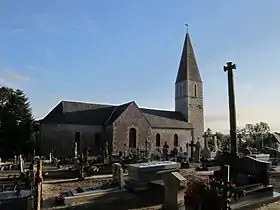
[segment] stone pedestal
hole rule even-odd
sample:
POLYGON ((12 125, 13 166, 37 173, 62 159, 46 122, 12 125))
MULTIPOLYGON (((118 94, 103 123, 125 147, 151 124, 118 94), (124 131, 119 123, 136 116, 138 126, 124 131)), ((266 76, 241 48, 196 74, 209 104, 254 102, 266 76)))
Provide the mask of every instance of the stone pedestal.
POLYGON ((186 182, 186 180, 180 173, 176 172, 170 172, 172 173, 167 173, 163 174, 163 178, 165 187, 165 196, 164 200, 163 209, 168 210, 177 210, 178 208, 178 193, 181 186, 185 186, 186 182))

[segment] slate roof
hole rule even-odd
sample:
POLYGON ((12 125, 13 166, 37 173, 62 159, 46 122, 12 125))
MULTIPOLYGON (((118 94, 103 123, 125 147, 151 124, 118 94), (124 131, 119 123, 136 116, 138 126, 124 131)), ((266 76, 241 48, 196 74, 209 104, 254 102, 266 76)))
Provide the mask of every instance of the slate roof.
MULTIPOLYGON (((68 101, 61 101, 46 117, 41 120, 41 123, 73 124, 88 125, 111 125, 123 112, 130 104, 135 102, 130 102, 123 104, 119 105, 115 105, 97 104, 78 102, 68 101)), ((155 109, 140 108, 144 116, 148 121, 152 127, 157 128, 168 128, 191 129, 193 128, 192 124, 188 123, 182 113, 174 111, 157 110, 155 109)))
POLYGON ((195 81, 200 82, 202 81, 197 63, 193 47, 191 41, 189 33, 187 33, 185 37, 182 53, 178 71, 176 81, 176 83, 187 80, 195 81))

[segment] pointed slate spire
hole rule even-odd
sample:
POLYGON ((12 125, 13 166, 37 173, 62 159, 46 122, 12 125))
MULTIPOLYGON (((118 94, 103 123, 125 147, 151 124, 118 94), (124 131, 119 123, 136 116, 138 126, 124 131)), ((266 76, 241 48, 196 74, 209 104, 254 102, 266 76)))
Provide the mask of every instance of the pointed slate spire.
POLYGON ((184 44, 183 48, 180 62, 179 67, 178 73, 177 74, 176 83, 187 80, 195 81, 200 82, 202 81, 195 56, 189 33, 186 33, 184 44))

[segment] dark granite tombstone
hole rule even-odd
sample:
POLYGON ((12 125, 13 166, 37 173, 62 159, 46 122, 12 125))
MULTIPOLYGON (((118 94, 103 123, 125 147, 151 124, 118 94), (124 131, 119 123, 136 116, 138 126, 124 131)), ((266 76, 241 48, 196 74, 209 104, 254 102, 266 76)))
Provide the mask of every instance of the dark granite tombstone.
POLYGON ((195 148, 194 161, 196 162, 200 162, 201 150, 201 146, 199 141, 197 141, 195 148))
POLYGON ((190 156, 190 161, 191 163, 194 159, 194 149, 196 145, 196 143, 195 145, 193 140, 192 138, 191 143, 187 144, 187 150, 190 146, 191 151, 189 152, 191 153, 190 156))
POLYGON ((166 141, 163 146, 163 155, 165 160, 167 161, 168 159, 168 152, 169 146, 166 141))

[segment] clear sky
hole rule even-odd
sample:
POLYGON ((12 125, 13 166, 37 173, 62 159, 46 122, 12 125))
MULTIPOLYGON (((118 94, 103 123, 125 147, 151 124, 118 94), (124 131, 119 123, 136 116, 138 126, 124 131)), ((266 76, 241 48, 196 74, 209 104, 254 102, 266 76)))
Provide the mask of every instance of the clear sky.
POLYGON ((188 23, 191 36, 204 84, 205 112, 206 126, 216 130, 224 131, 228 129, 227 78, 223 70, 223 66, 227 60, 234 60, 238 66, 235 72, 236 98, 238 124, 253 123, 261 120, 269 123, 273 130, 280 130, 279 68, 280 48, 280 0, 237 0, 233 1, 217 0, 117 0, 83 0, 79 1, 61 0, 24 0, 0 0, 0 84, 23 89, 30 98, 35 117, 41 118, 61 100, 71 100, 118 104, 133 100, 140 106, 144 107, 166 109, 174 109, 174 84, 186 29, 184 24, 188 23))

